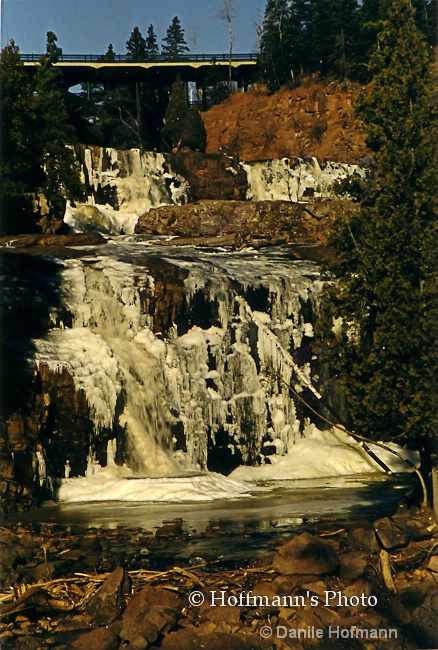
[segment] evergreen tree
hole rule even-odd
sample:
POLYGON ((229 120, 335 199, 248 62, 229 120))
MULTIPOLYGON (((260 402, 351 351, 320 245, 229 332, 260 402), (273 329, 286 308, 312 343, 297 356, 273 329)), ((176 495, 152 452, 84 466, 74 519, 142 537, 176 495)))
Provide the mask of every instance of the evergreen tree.
POLYGON ((48 64, 53 64, 57 62, 62 54, 62 49, 56 45, 58 39, 54 32, 51 31, 47 32, 46 52, 46 56, 45 58, 48 64))
POLYGON ((34 137, 36 126, 35 100, 28 75, 21 60, 18 47, 12 39, 1 53, 0 79, 1 87, 1 148, 0 171, 2 230, 7 233, 28 232, 34 230, 34 225, 30 221, 30 204, 29 193, 33 191, 41 178, 41 172, 39 168, 39 156, 35 146, 34 137))
POLYGON ((309 24, 308 43, 311 53, 311 61, 310 68, 324 75, 333 75, 342 80, 352 76, 357 64, 356 59, 358 53, 359 25, 359 8, 356 0, 319 0, 309 5, 309 24))
POLYGON ((73 147, 77 143, 75 131, 70 122, 62 86, 62 73, 52 65, 63 51, 55 45, 57 38, 52 32, 47 32, 47 54, 41 57, 35 83, 36 107, 37 123, 38 127, 35 137, 36 145, 41 157, 40 166, 44 173, 42 188, 49 205, 59 201, 59 197, 75 200, 82 197, 84 189, 80 179, 80 169, 73 147))
POLYGON ((148 28, 145 42, 146 50, 146 58, 149 59, 156 57, 159 53, 159 49, 156 35, 154 31, 154 27, 151 23, 148 28))
POLYGON ((168 60, 175 61, 179 59, 182 54, 190 51, 184 38, 184 31, 181 26, 179 18, 176 15, 167 29, 166 36, 163 38, 162 53, 168 60))
POLYGON ((263 77, 268 84, 271 90, 277 90, 282 85, 291 79, 291 71, 294 65, 293 50, 293 45, 289 28, 289 5, 288 0, 268 0, 266 5, 261 37, 260 42, 260 53, 259 60, 263 77))
POLYGON ((373 183, 374 199, 363 205, 358 216, 337 224, 333 240, 338 249, 338 265, 335 269, 340 281, 333 289, 328 304, 330 317, 342 318, 339 335, 331 338, 334 363, 340 375, 354 423, 358 431, 380 440, 393 440, 413 446, 421 451, 425 467, 436 451, 435 430, 436 423, 434 370, 436 366, 435 317, 433 310, 433 295, 436 290, 436 256, 435 252, 436 208, 434 193, 438 185, 437 136, 427 46, 415 22, 413 9, 409 0, 391 0, 370 65, 373 76, 372 90, 362 96, 357 109, 366 126, 370 145, 376 153, 377 167, 373 183))
POLYGON ((164 118, 164 125, 161 132, 163 141, 164 148, 171 150, 180 146, 182 134, 189 109, 187 105, 186 88, 179 75, 178 75, 173 84, 171 94, 164 118))
POLYGON ((135 27, 131 33, 130 37, 126 43, 127 53, 128 51, 128 57, 133 61, 138 62, 145 61, 147 57, 146 42, 140 31, 138 27, 135 27))
POLYGON ((181 147, 188 147, 193 150, 205 152, 207 141, 206 131, 201 114, 197 106, 193 106, 188 110, 183 127, 181 137, 181 147))
POLYGON ((115 52, 114 52, 112 43, 111 42, 108 46, 107 52, 102 56, 100 60, 107 62, 111 62, 115 61, 115 52))

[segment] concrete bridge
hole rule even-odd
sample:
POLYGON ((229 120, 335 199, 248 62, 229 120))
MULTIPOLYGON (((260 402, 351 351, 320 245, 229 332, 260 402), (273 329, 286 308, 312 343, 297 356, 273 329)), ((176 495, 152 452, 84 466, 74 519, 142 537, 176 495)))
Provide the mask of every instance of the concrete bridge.
MULTIPOLYGON (((184 54, 179 56, 177 60, 170 61, 164 56, 158 55, 145 61, 132 61, 128 55, 114 55, 114 60, 108 61, 104 60, 104 56, 98 55, 62 54, 54 65, 63 71, 66 85, 70 87, 80 83, 149 82, 158 87, 171 84, 179 73, 183 82, 194 82, 198 87, 202 87, 207 78, 209 72, 216 68, 222 69, 226 78, 230 63, 229 54, 184 54)), ((257 52, 247 54, 233 54, 231 62, 232 78, 241 86, 245 86, 256 78, 257 52)), ((21 59, 30 72, 36 71, 41 54, 21 54, 21 59)))

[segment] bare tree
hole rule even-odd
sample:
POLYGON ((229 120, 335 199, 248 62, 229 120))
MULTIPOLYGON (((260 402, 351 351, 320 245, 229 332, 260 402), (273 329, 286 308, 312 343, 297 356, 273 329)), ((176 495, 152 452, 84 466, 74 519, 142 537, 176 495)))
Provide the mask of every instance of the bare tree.
POLYGON ((196 55, 198 55, 199 51, 198 46, 199 28, 198 24, 195 24, 192 28, 189 35, 189 41, 191 44, 196 55))
POLYGON ((232 82, 232 61, 233 39, 233 20, 238 16, 237 6, 234 0, 223 0, 221 8, 218 14, 219 19, 227 22, 229 26, 229 64, 228 87, 228 93, 231 94, 232 82))
POLYGON ((261 49, 261 39, 263 31, 263 23, 264 19, 260 11, 258 9, 257 20, 252 19, 256 30, 257 38, 257 51, 260 55, 261 49))

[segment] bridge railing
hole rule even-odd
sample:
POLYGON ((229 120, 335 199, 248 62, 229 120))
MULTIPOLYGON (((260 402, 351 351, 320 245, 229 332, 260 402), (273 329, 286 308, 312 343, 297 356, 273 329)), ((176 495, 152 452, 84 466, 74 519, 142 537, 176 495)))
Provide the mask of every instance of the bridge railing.
MULTIPOLYGON (((170 59, 165 55, 158 55, 150 57, 141 61, 135 61, 128 55, 114 55, 114 59, 108 61, 104 55, 86 54, 61 54, 58 58, 59 62, 85 63, 90 62, 115 63, 148 63, 152 62, 163 63, 205 62, 211 63, 218 62, 229 62, 229 54, 219 53, 217 54, 181 54, 176 58, 170 59)), ((258 53, 232 53, 232 62, 256 62, 258 57, 258 53)), ((38 62, 42 54, 20 54, 22 62, 38 62)))

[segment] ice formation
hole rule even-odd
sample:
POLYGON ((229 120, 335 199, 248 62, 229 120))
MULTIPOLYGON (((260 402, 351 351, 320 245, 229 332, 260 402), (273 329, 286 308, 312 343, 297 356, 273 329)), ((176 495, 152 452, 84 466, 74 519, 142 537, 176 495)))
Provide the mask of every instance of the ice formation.
POLYGON ((283 158, 266 161, 247 163, 241 163, 246 172, 249 186, 247 198, 251 200, 282 200, 296 202, 303 200, 306 196, 327 197, 331 195, 331 187, 335 181, 350 175, 356 175, 364 179, 366 172, 359 165, 330 162, 320 165, 316 158, 296 159, 283 158))
POLYGON ((203 253, 188 249, 157 249, 121 239, 99 250, 99 255, 62 261, 62 310, 70 312, 69 327, 60 322, 59 314, 52 313, 53 327, 45 338, 35 341, 37 363, 45 362, 52 370, 68 369, 77 387, 85 392, 97 437, 103 431, 111 439, 116 424, 125 431, 125 458, 133 472, 149 476, 175 475, 185 469, 230 471, 240 463, 260 463, 268 442, 285 452, 302 436, 303 424, 297 416, 296 407, 287 385, 317 393, 312 386, 308 345, 313 332, 311 321, 313 306, 322 287, 317 267, 312 262, 291 262, 279 253, 203 253), (154 265, 156 257, 186 272, 181 313, 167 331, 155 331, 150 307, 154 293, 154 277, 147 267, 154 265), (123 394, 123 410, 117 414, 115 407, 123 394))
POLYGON ((89 188, 90 193, 86 204, 68 205, 63 219, 74 231, 79 232, 91 230, 115 234, 132 234, 139 215, 143 214, 152 208, 167 204, 183 204, 188 201, 189 186, 185 179, 172 171, 163 154, 154 152, 142 152, 138 149, 123 151, 107 148, 84 149, 83 172, 83 180, 89 188))
MULTIPOLYGON (((152 208, 168 204, 180 205, 189 202, 190 190, 188 182, 173 171, 163 154, 154 152, 141 152, 137 149, 122 151, 109 148, 85 148, 83 155, 83 179, 89 188, 89 195, 87 204, 67 205, 64 221, 76 232, 95 230, 108 234, 132 234, 139 216, 152 208)), ((247 176, 248 187, 247 200, 282 200, 296 202, 304 200, 309 196, 329 198, 333 182, 349 175, 365 176, 366 172, 358 165, 329 162, 320 164, 316 158, 297 159, 282 158, 267 161, 240 163, 247 176)))

